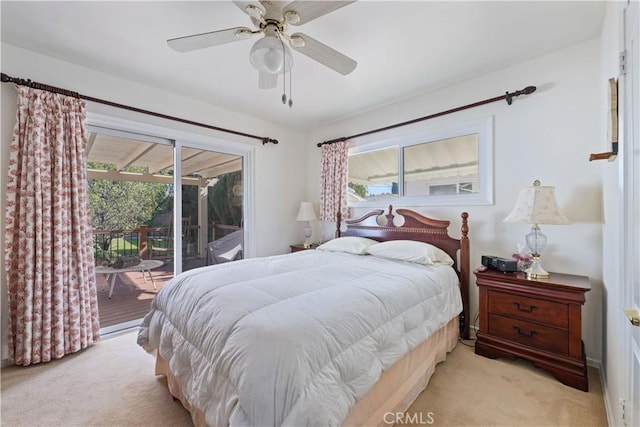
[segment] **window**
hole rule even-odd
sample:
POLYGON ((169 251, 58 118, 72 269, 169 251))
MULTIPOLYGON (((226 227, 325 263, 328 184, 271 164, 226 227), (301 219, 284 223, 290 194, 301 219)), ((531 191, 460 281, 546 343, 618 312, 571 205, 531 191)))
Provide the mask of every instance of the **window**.
POLYGON ((348 184, 351 190, 349 193, 353 201, 378 200, 382 200, 392 198, 398 195, 398 147, 392 147, 383 149, 354 154, 349 154, 348 165, 348 184))
POLYGON ((492 119, 489 118, 433 131, 423 127, 378 141, 361 141, 350 150, 348 165, 348 197, 350 206, 355 206, 393 202, 404 206, 419 205, 438 205, 489 204, 493 203, 492 162, 492 119))

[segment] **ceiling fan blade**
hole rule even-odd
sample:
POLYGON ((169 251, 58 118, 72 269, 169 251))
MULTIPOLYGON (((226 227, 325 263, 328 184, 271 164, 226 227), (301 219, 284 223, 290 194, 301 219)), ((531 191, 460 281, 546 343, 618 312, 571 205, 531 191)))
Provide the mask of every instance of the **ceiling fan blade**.
POLYGON ((277 86, 277 82, 278 76, 275 74, 260 72, 259 74, 259 78, 258 87, 261 89, 269 89, 274 88, 277 86))
POLYGON ((352 72, 357 66, 357 62, 343 54, 320 42, 305 34, 300 33, 296 33, 290 36, 293 39, 300 37, 304 40, 304 46, 300 47, 296 47, 292 44, 292 48, 297 51, 326 66, 343 75, 346 75, 352 72))
POLYGON ((283 9, 283 15, 286 15, 286 11, 296 11, 300 18, 299 22, 291 22, 292 25, 301 25, 343 7, 355 2, 357 0, 347 1, 319 1, 297 0, 287 5, 283 9))
POLYGON ((245 27, 236 27, 228 29, 205 33, 170 39, 166 43, 173 49, 179 52, 186 52, 203 48, 219 45, 249 38, 252 34, 250 29, 245 27))

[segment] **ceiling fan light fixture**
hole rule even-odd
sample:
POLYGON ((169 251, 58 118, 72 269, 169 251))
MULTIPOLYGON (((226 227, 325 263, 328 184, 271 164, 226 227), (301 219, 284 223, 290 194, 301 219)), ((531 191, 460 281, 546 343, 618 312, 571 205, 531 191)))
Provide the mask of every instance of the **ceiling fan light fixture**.
POLYGON ((290 49, 280 41, 277 37, 267 35, 256 42, 251 49, 250 56, 250 62, 258 71, 270 74, 277 74, 284 71, 287 72, 293 67, 293 56, 290 49), (282 60, 286 57, 285 61, 282 60))

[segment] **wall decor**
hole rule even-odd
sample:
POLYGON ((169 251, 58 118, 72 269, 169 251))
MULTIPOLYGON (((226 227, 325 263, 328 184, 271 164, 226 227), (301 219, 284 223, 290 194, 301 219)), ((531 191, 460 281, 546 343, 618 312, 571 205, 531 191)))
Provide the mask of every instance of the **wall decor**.
POLYGON ((618 128, 619 124, 618 115, 618 81, 614 78, 610 78, 608 81, 608 113, 608 140, 611 145, 611 151, 600 153, 592 153, 589 158, 590 161, 607 159, 606 160, 612 161, 617 157, 618 149, 618 128))

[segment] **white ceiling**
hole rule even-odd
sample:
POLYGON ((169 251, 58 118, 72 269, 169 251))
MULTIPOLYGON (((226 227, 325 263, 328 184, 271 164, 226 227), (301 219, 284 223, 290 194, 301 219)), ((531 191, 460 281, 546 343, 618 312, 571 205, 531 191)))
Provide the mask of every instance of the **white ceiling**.
POLYGON ((249 17, 234 4, 226 1, 172 2, 52 2, 2 1, 1 5, 1 42, 38 52, 76 64, 254 116, 302 129, 311 129, 422 93, 431 91, 599 36, 605 9, 605 2, 550 1, 536 2, 513 1, 509 2, 358 1, 299 27, 291 27, 289 33, 300 31, 311 36, 356 60, 359 64, 353 73, 343 76, 294 51, 292 110, 281 103, 282 83, 275 89, 258 90, 258 73, 249 63, 249 49, 259 37, 186 53, 177 53, 167 46, 166 39, 238 26, 253 27, 249 17))

